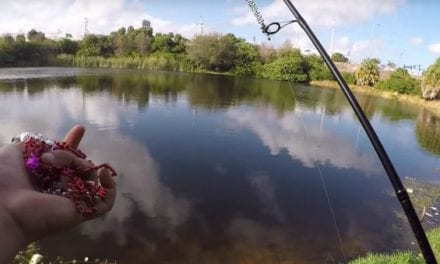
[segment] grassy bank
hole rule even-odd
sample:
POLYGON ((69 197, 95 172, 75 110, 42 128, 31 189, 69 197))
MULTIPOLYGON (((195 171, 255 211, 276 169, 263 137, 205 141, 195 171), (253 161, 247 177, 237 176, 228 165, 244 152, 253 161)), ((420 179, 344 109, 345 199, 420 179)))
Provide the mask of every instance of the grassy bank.
MULTIPOLYGON (((388 254, 380 254, 370 253, 363 257, 357 259, 350 262, 350 264, 421 264, 425 263, 423 258, 421 254, 417 254, 413 252, 407 251, 402 251, 400 252, 396 252, 388 254)), ((427 233, 428 238, 430 242, 437 259, 440 260, 440 228, 435 228, 427 233)))
MULTIPOLYGON (((392 99, 397 100, 402 102, 414 104, 420 107, 424 107, 434 113, 435 115, 440 116, 440 101, 427 101, 418 96, 401 94, 394 92, 380 90, 367 86, 349 85, 351 89, 355 92, 361 93, 369 95, 377 96, 388 99, 392 99)), ((330 81, 326 80, 324 81, 311 81, 310 84, 322 87, 331 88, 340 88, 336 81, 330 81)))

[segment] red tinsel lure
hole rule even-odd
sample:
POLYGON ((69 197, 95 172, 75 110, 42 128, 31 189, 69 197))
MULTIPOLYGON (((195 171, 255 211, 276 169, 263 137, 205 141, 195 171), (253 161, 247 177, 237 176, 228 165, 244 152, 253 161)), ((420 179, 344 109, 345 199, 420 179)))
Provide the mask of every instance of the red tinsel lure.
POLYGON ((78 212, 85 217, 91 217, 96 211, 96 206, 100 198, 104 199, 108 191, 105 187, 102 187, 97 178, 93 181, 86 179, 91 172, 103 167, 111 171, 113 177, 117 175, 111 166, 105 163, 100 165, 91 167, 86 169, 66 167, 60 167, 45 163, 41 159, 42 153, 60 150, 69 151, 79 158, 86 159, 86 155, 78 149, 71 148, 66 142, 58 142, 47 139, 38 134, 26 132, 15 138, 14 137, 13 142, 23 142, 24 146, 23 153, 25 165, 29 172, 34 176, 32 179, 41 192, 63 196, 72 200, 78 212))

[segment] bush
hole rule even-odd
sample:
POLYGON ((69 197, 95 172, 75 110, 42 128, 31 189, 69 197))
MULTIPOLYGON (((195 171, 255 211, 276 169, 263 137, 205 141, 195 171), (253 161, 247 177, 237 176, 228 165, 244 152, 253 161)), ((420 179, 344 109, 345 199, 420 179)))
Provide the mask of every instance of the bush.
POLYGON ((335 62, 347 63, 350 60, 341 53, 337 52, 331 55, 331 59, 335 62))
POLYGON ((420 93, 420 86, 419 81, 411 77, 406 69, 398 68, 389 76, 386 80, 380 81, 376 84, 376 88, 381 90, 385 90, 397 92, 403 94, 409 94, 416 95, 420 93))
POLYGON ((307 73, 307 65, 304 59, 299 50, 294 49, 287 52, 284 52, 276 59, 273 62, 265 64, 261 67, 258 67, 257 77, 273 80, 280 80, 296 82, 307 82, 309 79, 307 73))
POLYGON ((321 57, 317 55, 313 54, 314 55, 309 55, 305 57, 305 60, 307 64, 308 76, 310 80, 333 80, 333 76, 321 57))
POLYGON ((255 46, 251 44, 244 42, 239 42, 235 44, 236 50, 234 61, 234 73, 238 75, 251 75, 251 76, 255 74, 255 69, 257 61, 258 52, 255 46))
POLYGON ((369 58, 362 61, 361 65, 359 70, 355 72, 356 82, 356 84, 360 85, 369 86, 374 86, 379 80, 380 73, 379 68, 379 60, 374 58, 369 58))
POLYGON ((356 82, 355 74, 353 73, 347 72, 343 72, 341 73, 347 84, 352 85, 350 84, 355 84, 356 82))

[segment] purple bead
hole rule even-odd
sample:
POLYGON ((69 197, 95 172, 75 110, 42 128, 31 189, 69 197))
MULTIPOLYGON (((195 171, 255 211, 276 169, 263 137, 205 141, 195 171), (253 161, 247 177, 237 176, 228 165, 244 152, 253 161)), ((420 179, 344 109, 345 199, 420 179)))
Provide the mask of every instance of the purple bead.
POLYGON ((27 159, 26 163, 26 167, 27 167, 32 170, 33 170, 37 169, 39 165, 39 161, 38 157, 34 154, 32 154, 30 158, 27 159))

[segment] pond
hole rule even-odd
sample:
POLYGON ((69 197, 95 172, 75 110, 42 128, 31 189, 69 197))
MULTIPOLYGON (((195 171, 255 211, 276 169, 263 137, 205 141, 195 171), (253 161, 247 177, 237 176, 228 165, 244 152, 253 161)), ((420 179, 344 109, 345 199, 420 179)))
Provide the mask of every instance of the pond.
MULTIPOLYGON (((49 258, 60 256, 67 258, 105 258, 122 263, 331 263, 344 262, 369 251, 388 251, 396 249, 417 249, 412 234, 381 165, 352 111, 339 90, 281 82, 218 75, 101 69, 47 68, 0 69, 0 145, 6 144, 11 137, 23 131, 35 131, 59 139, 73 124, 84 124, 87 129, 86 136, 80 147, 95 162, 110 162, 117 171, 118 194, 114 208, 108 215, 41 241, 42 253, 49 258)), ((402 179, 407 178, 439 184, 440 121, 428 111, 394 101, 363 95, 356 95, 383 142, 402 179)))

